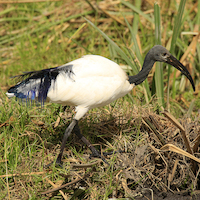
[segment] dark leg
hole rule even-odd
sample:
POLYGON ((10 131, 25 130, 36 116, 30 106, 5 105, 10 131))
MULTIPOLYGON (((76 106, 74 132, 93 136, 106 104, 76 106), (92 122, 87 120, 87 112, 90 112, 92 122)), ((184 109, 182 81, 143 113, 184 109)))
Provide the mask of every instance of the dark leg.
POLYGON ((105 158, 103 158, 99 152, 99 150, 98 152, 87 139, 80 133, 80 130, 77 122, 74 128, 75 133, 79 138, 81 140, 89 147, 92 152, 92 156, 95 157, 101 158, 107 165, 108 163, 105 158))
POLYGON ((67 140, 70 135, 71 135, 72 131, 77 124, 78 126, 78 120, 73 119, 71 123, 67 128, 65 131, 61 146, 59 155, 58 156, 56 162, 57 164, 61 164, 61 161, 63 153, 66 143, 67 140))

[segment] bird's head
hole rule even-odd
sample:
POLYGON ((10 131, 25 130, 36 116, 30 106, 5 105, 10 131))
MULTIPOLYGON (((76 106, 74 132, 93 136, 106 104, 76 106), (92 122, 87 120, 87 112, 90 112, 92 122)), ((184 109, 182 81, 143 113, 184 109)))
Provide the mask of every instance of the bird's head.
POLYGON ((155 45, 154 47, 150 49, 149 54, 151 55, 151 59, 155 61, 156 63, 156 61, 163 62, 167 62, 168 59, 171 55, 169 51, 167 49, 160 45, 155 45))
POLYGON ((173 56, 171 54, 167 49, 160 45, 157 45, 153 47, 149 52, 150 55, 152 60, 160 62, 164 62, 173 66, 177 69, 189 79, 192 85, 194 92, 195 90, 195 88, 193 80, 191 76, 186 67, 173 56))

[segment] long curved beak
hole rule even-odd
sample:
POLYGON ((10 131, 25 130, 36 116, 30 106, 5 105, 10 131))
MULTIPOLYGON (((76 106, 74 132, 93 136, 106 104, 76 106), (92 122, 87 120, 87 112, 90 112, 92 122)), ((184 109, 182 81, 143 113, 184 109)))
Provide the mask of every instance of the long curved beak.
POLYGON ((181 73, 185 75, 189 80, 192 86, 194 91, 195 91, 195 87, 194 82, 190 74, 184 65, 180 62, 174 57, 171 55, 167 58, 166 64, 167 63, 173 66, 180 71, 181 71, 181 73))

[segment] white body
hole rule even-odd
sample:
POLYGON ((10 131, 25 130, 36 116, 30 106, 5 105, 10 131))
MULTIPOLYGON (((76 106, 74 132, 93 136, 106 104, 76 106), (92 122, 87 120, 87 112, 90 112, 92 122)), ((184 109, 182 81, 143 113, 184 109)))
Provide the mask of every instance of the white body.
MULTIPOLYGON (((88 55, 59 67, 58 69, 66 69, 71 65, 72 72, 67 73, 63 70, 60 70, 55 80, 51 80, 52 82, 47 94, 47 101, 64 105, 69 105, 76 106, 76 114, 74 118, 78 120, 90 109, 97 107, 104 106, 125 95, 130 91, 131 91, 134 85, 129 83, 127 74, 123 71, 119 65, 112 61, 104 57, 96 55, 88 55)), ((33 79, 28 83, 23 85, 16 89, 19 94, 21 92, 30 95, 27 97, 31 98, 31 93, 28 92, 33 88, 37 88, 35 93, 36 97, 38 96, 40 79, 33 79)), ((10 97, 16 96, 15 94, 7 92, 7 96, 10 97)))
POLYGON ((47 99, 51 102, 58 103, 64 105, 71 105, 76 106, 76 112, 75 119, 79 120, 89 109, 106 105, 128 93, 134 86, 134 84, 129 84, 128 77, 118 64, 108 59, 101 56, 93 55, 88 55, 83 57, 66 64, 67 65, 73 64, 72 70, 74 74, 69 77, 63 72, 58 75, 54 84, 52 84, 49 90, 47 95, 47 99))

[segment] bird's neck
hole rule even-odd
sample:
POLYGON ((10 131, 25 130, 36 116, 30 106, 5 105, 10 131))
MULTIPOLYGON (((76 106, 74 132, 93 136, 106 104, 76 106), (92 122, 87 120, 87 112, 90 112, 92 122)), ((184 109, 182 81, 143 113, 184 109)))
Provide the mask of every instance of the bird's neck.
POLYGON ((147 54, 144 61, 143 66, 141 70, 138 74, 133 76, 129 76, 129 83, 132 84, 137 85, 143 82, 147 77, 155 62, 155 60, 152 60, 148 54, 147 54))

